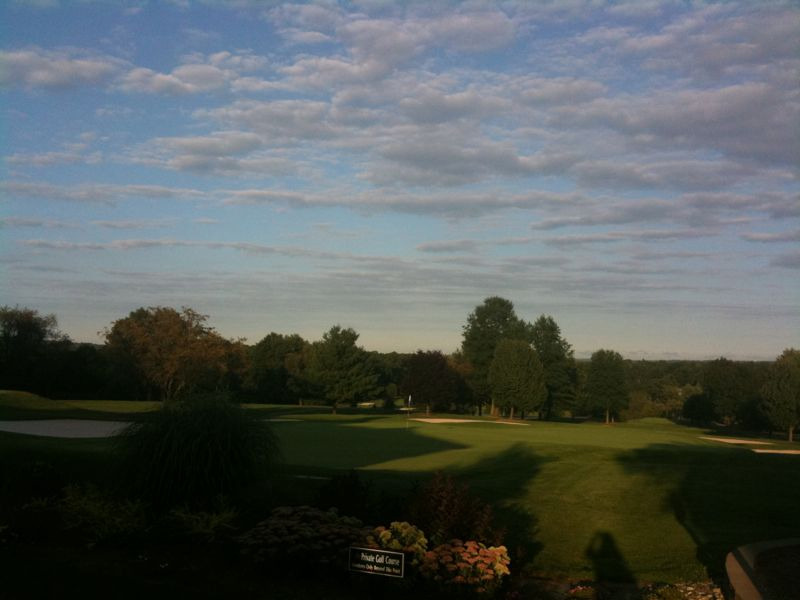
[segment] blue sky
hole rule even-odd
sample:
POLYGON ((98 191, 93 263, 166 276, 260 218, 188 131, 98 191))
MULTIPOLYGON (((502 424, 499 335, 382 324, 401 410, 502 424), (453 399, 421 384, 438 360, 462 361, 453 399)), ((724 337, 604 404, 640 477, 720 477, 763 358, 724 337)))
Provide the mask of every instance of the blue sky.
POLYGON ((292 4, 250 1, 103 2, 5 2, 0 9, 0 95, 2 99, 2 182, 0 186, 0 304, 29 306, 58 316, 61 329, 77 341, 99 341, 98 331, 139 306, 189 306, 209 316, 222 335, 257 341, 270 331, 296 332, 313 341, 336 322, 356 329, 368 350, 457 349, 467 314, 488 295, 512 299, 521 318, 552 314, 580 356, 608 347, 632 358, 774 358, 786 347, 800 345, 800 86, 800 11, 795 3, 570 0, 444 3, 365 1, 292 4))

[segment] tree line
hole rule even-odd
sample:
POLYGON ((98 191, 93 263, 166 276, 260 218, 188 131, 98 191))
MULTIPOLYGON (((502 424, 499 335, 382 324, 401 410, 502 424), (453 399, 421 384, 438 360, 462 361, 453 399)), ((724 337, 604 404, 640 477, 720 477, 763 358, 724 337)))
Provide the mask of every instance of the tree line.
POLYGON ((0 307, 0 387, 65 398, 149 399, 169 402, 199 394, 223 392, 240 401, 282 403, 327 403, 333 410, 367 401, 392 408, 400 397, 420 410, 485 413, 512 418, 536 415, 540 420, 591 415, 607 421, 648 416, 682 417, 698 424, 715 422, 752 429, 788 431, 790 439, 800 419, 800 351, 788 348, 774 363, 738 362, 722 358, 711 361, 629 361, 611 349, 598 349, 587 362, 576 359, 553 316, 541 315, 531 323, 518 317, 510 300, 490 296, 467 315, 460 349, 452 354, 420 350, 412 354, 370 352, 358 344, 358 332, 336 324, 313 343, 296 334, 269 333, 253 345, 225 338, 208 325, 208 317, 188 308, 142 307, 113 322, 103 332, 103 345, 76 344, 58 330, 56 317, 25 307, 0 307))

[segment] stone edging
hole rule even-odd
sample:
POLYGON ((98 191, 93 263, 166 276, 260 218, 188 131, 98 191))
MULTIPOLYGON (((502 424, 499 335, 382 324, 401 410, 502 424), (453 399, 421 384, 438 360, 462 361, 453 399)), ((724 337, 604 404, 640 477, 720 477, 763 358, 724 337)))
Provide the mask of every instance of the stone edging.
POLYGON ((785 546, 793 546, 800 545, 800 538, 789 538, 791 539, 776 540, 740 546, 726 556, 725 566, 729 581, 734 593, 734 599, 739 600, 769 600, 755 582, 755 565, 758 555, 768 550, 785 546))

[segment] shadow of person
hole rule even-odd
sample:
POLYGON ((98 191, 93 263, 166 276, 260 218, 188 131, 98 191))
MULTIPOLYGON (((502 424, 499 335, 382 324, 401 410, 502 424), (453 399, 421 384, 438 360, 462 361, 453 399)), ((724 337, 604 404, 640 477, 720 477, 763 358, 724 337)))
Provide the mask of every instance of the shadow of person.
POLYGON ((605 531, 597 531, 592 538, 585 552, 586 557, 592 562, 595 582, 596 598, 623 598, 632 600, 639 597, 636 579, 619 549, 612 534, 605 531))

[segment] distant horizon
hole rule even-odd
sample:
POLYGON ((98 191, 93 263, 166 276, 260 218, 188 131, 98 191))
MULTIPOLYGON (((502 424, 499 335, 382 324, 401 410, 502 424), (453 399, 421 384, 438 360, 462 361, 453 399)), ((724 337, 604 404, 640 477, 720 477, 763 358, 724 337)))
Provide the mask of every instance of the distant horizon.
POLYGON ((525 321, 551 314, 580 357, 605 347, 630 357, 774 359, 787 347, 800 347, 800 14, 798 3, 781 0, 688 3, 671 0, 633 1, 388 3, 339 0, 302 4, 192 0, 178 2, 18 0, 1 4, 0 91, 4 128, 0 180, 0 304, 26 306, 57 315, 64 330, 77 340, 95 342, 98 331, 140 306, 192 306, 226 337, 248 337, 251 344, 270 331, 295 332, 313 341, 337 322, 358 330, 362 346, 381 351, 458 348, 467 315, 489 295, 508 298, 525 321))
MULTIPOLYGON (((781 348, 772 356, 752 354, 739 354, 727 352, 704 354, 684 354, 676 352, 652 352, 641 350, 627 350, 606 346, 600 346, 590 350, 573 347, 574 355, 577 360, 588 360, 592 353, 600 349, 608 349, 618 351, 625 359, 634 360, 673 361, 707 361, 724 358, 736 361, 769 362, 773 361, 787 348, 781 348)), ((426 347, 418 346, 408 346, 404 348, 398 348, 365 343, 363 332, 354 325, 343 323, 332 323, 331 326, 339 324, 345 327, 352 327, 359 335, 358 344, 367 350, 388 353, 394 352, 402 354, 414 353, 419 350, 426 351, 440 351, 446 354, 451 354, 459 350, 461 345, 460 336, 456 345, 447 346, 443 345, 426 347)), ((327 328, 315 335, 304 335, 297 331, 267 331, 257 336, 228 335, 215 326, 212 314, 206 323, 226 339, 238 339, 245 338, 245 343, 252 346, 271 333, 285 335, 298 334, 310 343, 321 339, 327 328)), ((102 328, 95 334, 78 333, 74 336, 62 328, 59 319, 59 331, 68 336, 73 343, 81 343, 103 345, 102 328)), ((103 326, 110 326, 112 321, 103 326)), ((128 314, 118 317, 124 318, 128 314)), ((567 336, 565 341, 570 342, 567 336)))

